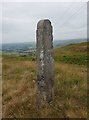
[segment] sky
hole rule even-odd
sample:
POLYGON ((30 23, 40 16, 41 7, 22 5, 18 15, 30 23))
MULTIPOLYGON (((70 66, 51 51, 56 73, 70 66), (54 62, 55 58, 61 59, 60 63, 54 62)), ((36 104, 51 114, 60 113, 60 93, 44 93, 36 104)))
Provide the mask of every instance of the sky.
POLYGON ((53 39, 56 40, 61 40, 76 39, 87 38, 87 3, 85 2, 3 2, 2 5, 2 12, 0 18, 1 20, 2 18, 2 30, 0 26, 0 37, 2 33, 2 42, 5 43, 25 42, 36 41, 36 29, 38 21, 42 19, 48 19, 51 21, 53 28, 53 39))

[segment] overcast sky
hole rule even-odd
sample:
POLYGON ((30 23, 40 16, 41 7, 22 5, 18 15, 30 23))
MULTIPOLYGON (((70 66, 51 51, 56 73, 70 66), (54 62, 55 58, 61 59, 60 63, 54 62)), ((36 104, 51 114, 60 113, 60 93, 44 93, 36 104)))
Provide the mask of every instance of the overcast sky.
MULTIPOLYGON (((6 2, 2 4, 2 33, 3 43, 7 43, 22 42, 36 41, 36 26, 38 21, 42 19, 49 19, 52 23, 53 28, 53 32, 54 40, 64 40, 71 39, 86 38, 87 36, 87 3, 81 2, 69 2, 59 3, 61 2, 55 3, 47 3, 35 2, 31 3, 31 2, 26 3, 21 2, 17 3, 6 3, 6 2)), ((1 34, 1 29, 0 31, 0 36, 1 34)))

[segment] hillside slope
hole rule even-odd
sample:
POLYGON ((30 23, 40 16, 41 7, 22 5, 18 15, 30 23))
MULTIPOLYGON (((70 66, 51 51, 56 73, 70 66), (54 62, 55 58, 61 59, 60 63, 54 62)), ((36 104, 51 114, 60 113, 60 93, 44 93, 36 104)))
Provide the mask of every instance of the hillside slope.
POLYGON ((87 55, 87 45, 89 45, 89 43, 84 42, 84 43, 75 44, 71 44, 63 47, 62 48, 58 48, 54 50, 54 57, 55 61, 57 61, 67 63, 76 64, 83 65, 87 64, 87 58, 88 60, 87 55))
POLYGON ((70 45, 69 45, 59 49, 59 48, 54 50, 55 67, 55 71, 54 92, 54 98, 51 104, 52 105, 50 105, 46 103, 43 107, 38 110, 37 107, 36 101, 37 97, 37 64, 34 58, 29 57, 9 56, 4 56, 2 57, 3 63, 2 70, 3 70, 2 91, 2 97, 3 107, 2 111, 3 115, 3 118, 44 118, 42 117, 49 118, 68 118, 66 117, 73 118, 86 118, 87 116, 87 67, 83 60, 81 63, 81 59, 77 57, 79 56, 81 52, 81 56, 86 54, 86 43, 80 43, 82 44, 70 45), (76 64, 74 63, 76 62, 71 59, 71 55, 75 55, 78 59, 76 64), (62 61, 63 56, 70 56, 70 58, 66 61, 63 59, 62 61))

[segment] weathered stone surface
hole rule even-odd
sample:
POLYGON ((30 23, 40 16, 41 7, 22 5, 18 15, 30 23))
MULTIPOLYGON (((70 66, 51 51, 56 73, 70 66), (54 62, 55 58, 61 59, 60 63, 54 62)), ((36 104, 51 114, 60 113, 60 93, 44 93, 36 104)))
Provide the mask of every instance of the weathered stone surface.
POLYGON ((53 39, 51 22, 47 19, 43 20, 42 20, 38 22, 37 27, 36 33, 37 45, 36 43, 37 54, 38 70, 38 74, 37 78, 38 82, 38 88, 39 100, 40 102, 44 100, 45 99, 48 101, 46 102, 50 102, 52 100, 53 88, 54 72, 54 66, 53 61, 54 63, 53 56, 53 39))

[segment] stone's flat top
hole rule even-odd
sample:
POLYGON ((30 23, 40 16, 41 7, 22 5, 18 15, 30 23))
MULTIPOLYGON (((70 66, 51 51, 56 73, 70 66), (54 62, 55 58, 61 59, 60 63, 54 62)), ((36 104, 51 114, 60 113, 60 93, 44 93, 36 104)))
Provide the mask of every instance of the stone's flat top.
POLYGON ((37 28, 42 27, 46 24, 49 25, 51 25, 51 23, 49 19, 42 19, 44 20, 40 20, 37 25, 37 28))

